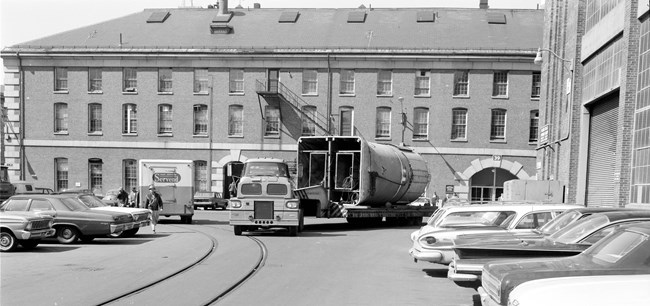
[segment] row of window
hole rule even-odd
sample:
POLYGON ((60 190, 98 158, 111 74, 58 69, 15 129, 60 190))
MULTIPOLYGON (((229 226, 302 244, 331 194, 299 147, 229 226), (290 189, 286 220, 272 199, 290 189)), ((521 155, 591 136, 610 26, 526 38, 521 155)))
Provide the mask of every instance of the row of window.
MULTIPOLYGON (((414 96, 429 97, 431 93, 430 70, 418 70, 415 75, 414 88, 414 96)), ((377 96, 393 96, 393 72, 389 70, 379 70, 377 74, 377 96)), ((318 74, 316 69, 302 71, 302 95, 318 95, 318 74)), ((492 97, 508 97, 508 71, 495 71, 493 77, 492 97)), ((461 97, 469 96, 469 70, 461 70, 454 73, 454 80, 453 95, 461 97)), ((194 69, 193 92, 207 94, 210 84, 210 78, 207 68, 194 69)), ((355 95, 355 70, 340 70, 340 95, 355 95)), ((230 69, 229 76, 229 94, 244 94, 244 69, 230 69)), ((173 93, 173 87, 172 68, 158 68, 158 93, 173 93)), ((123 92, 137 93, 137 68, 123 68, 123 77, 122 88, 123 92)), ((102 81, 102 68, 88 68, 88 92, 101 92, 103 88, 102 81)), ((55 71, 54 90, 60 92, 68 92, 68 69, 64 67, 56 67, 55 71)), ((541 90, 541 72, 532 72, 531 98, 539 98, 541 90)))
MULTIPOLYGON (((413 128, 413 140, 428 140, 429 122, 429 109, 425 107, 414 107, 413 112, 412 124, 413 128)), ((467 140, 468 110, 464 108, 453 108, 452 113, 451 140, 467 140)), ((279 137, 281 126, 281 114, 278 106, 266 106, 264 112, 264 137, 279 137)), ((228 136, 235 137, 243 137, 244 121, 243 113, 244 109, 242 105, 230 105, 228 109, 228 136)), ((376 129, 375 137, 389 139, 391 135, 391 127, 392 109, 388 107, 376 107, 376 129)), ((506 109, 492 109, 491 114, 490 140, 505 140, 506 134, 506 109)), ((197 136, 208 136, 208 106, 204 104, 195 104, 193 108, 193 134, 197 136)), ((158 104, 157 131, 159 135, 171 136, 173 132, 172 124, 173 120, 172 105, 168 104, 158 104)), ((123 104, 122 117, 122 134, 136 135, 138 131, 137 104, 123 104)), ((103 126, 102 121, 102 105, 98 103, 89 103, 88 108, 88 134, 101 134, 103 126)), ((54 133, 59 134, 68 134, 68 111, 66 103, 54 103, 54 133)), ((354 107, 340 107, 339 112, 340 119, 339 126, 339 134, 343 136, 350 136, 354 134, 354 107)), ((317 112, 316 106, 305 106, 302 110, 302 136, 316 136, 316 128, 315 119, 317 112)), ((529 142, 537 142, 538 132, 539 112, 535 110, 530 113, 530 123, 529 142)), ((408 120, 403 112, 400 119, 402 124, 406 125, 408 120)))
MULTIPOLYGON (((103 174, 103 163, 102 159, 92 158, 88 160, 88 174, 89 172, 88 183, 89 189, 97 193, 104 193, 103 174)), ((55 191, 61 191, 70 188, 69 179, 69 171, 70 173, 68 158, 54 158, 55 172, 55 191)), ((122 161, 122 186, 126 190, 130 190, 134 187, 138 187, 137 174, 138 176, 137 161, 134 159, 126 159, 122 161)), ((210 190, 210 183, 208 179, 207 162, 202 160, 194 161, 194 169, 195 185, 198 191, 206 191, 210 190)), ((117 186, 110 186, 106 189, 113 189, 117 186)))

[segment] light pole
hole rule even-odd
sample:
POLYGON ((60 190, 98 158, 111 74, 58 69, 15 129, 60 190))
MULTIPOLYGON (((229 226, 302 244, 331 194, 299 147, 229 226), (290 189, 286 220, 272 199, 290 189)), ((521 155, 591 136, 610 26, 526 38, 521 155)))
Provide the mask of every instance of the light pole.
POLYGON ((404 139, 404 135, 406 127, 407 121, 406 115, 403 108, 403 102, 404 98, 400 96, 399 98, 398 96, 398 100, 400 103, 400 119, 401 119, 400 123, 402 124, 401 141, 400 145, 403 146, 405 146, 404 139))

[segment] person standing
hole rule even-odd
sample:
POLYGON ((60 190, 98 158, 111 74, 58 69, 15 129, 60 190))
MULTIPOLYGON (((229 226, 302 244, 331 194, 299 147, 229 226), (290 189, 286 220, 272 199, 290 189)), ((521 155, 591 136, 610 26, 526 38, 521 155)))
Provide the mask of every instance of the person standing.
POLYGON ((118 193, 116 197, 118 201, 118 205, 119 207, 123 207, 127 204, 128 198, 128 193, 122 188, 124 187, 120 187, 118 193))
POLYGON ((129 194, 128 203, 130 207, 138 208, 139 198, 139 194, 136 187, 133 187, 131 193, 129 194))
POLYGON ((154 185, 149 185, 149 193, 146 198, 145 203, 146 207, 151 210, 152 214, 151 227, 155 235, 156 231, 155 228, 157 224, 159 216, 159 211, 163 209, 163 205, 162 200, 160 194, 156 190, 154 185))

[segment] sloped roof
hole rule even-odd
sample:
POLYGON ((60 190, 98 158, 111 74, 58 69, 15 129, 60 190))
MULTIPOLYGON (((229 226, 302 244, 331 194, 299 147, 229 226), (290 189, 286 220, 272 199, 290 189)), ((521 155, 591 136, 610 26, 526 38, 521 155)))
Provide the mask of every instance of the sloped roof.
POLYGON ((218 13, 217 9, 180 8, 176 9, 146 9, 141 12, 8 47, 4 51, 27 48, 32 49, 66 48, 169 49, 320 49, 392 50, 399 49, 458 50, 530 50, 542 45, 544 11, 539 10, 467 9, 441 8, 335 9, 232 9, 233 17, 225 24, 232 28, 231 34, 211 34, 210 27, 218 13), (349 12, 366 11, 365 23, 348 23, 349 12), (435 12, 435 22, 417 22, 418 13, 423 10, 435 12), (288 11, 299 12, 296 22, 279 22, 281 14, 288 11), (496 13, 505 15, 506 24, 494 24, 487 21, 496 13), (153 14, 160 16, 162 12, 169 12, 169 16, 162 22, 146 22, 153 14))

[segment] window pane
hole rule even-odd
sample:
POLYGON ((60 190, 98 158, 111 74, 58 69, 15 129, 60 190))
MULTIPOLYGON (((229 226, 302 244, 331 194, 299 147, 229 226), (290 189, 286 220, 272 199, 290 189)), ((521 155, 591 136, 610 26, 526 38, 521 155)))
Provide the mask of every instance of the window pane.
POLYGON ((377 95, 391 95, 392 93, 392 72, 390 71, 379 71, 377 77, 378 77, 377 86, 377 95))
POLYGON ((127 192, 130 192, 131 189, 135 187, 137 188, 138 187, 137 180, 137 164, 136 160, 128 159, 127 159, 123 161, 124 169, 123 171, 124 175, 124 187, 127 192))
POLYGON ((452 112, 452 132, 451 139, 466 139, 467 115, 467 109, 453 109, 452 112))
POLYGON ((316 116, 317 108, 314 106, 304 106, 302 110, 303 110, 302 119, 302 136, 312 136, 316 135, 316 126, 314 122, 316 116))
POLYGON ((207 105, 194 105, 194 129, 193 133, 196 135, 207 135, 208 131, 208 109, 207 105))
POLYGON ((532 82, 531 97, 534 98, 538 98, 540 97, 541 89, 541 73, 539 72, 533 72, 532 77, 532 82))
POLYGON ((456 96, 467 96, 468 94, 468 88, 469 80, 468 75, 469 75, 468 71, 456 71, 454 75, 454 91, 453 95, 456 96))
POLYGON ((164 69, 159 69, 159 86, 158 91, 161 92, 172 92, 172 69, 166 68, 162 68, 164 69))
POLYGON ((493 96, 507 96, 508 74, 507 72, 495 72, 494 74, 493 87, 493 96))
POLYGON ((538 138, 538 132, 539 116, 539 112, 537 111, 532 111, 530 114, 530 127, 529 138, 529 142, 537 142, 538 138))
POLYGON ((352 136, 353 134, 353 109, 351 108, 342 108, 340 111, 340 135, 343 136, 352 136))
POLYGON ((102 108, 101 104, 92 103, 94 104, 89 104, 89 133, 94 133, 103 131, 102 130, 102 108))
POLYGON ((272 106, 265 106, 265 136, 275 136, 279 135, 280 129, 280 111, 278 107, 272 106))
POLYGON ((504 140, 505 138, 506 110, 492 110, 491 133, 491 140, 504 140))
POLYGON ((413 129, 413 139, 428 139, 428 128, 429 110, 426 108, 414 108, 413 129))
POLYGON ((68 90, 68 72, 67 68, 62 67, 58 67, 56 68, 55 69, 55 90, 57 91, 61 91, 68 90))
POLYGON ((235 105, 229 106, 229 136, 243 136, 243 106, 235 105))
POLYGON ((415 90, 414 95, 419 96, 428 96, 430 93, 430 81, 429 72, 427 71, 422 70, 416 72, 415 83, 415 90))
POLYGON ((125 104, 123 107, 123 133, 128 134, 132 134, 137 133, 137 108, 135 104, 125 104))
POLYGON ((134 68, 124 68, 123 73, 123 91, 126 92, 136 92, 137 90, 137 70, 134 68))
POLYGON ((102 89, 102 70, 99 68, 89 68, 88 77, 88 91, 92 92, 95 91, 101 91, 102 89))
POLYGON ((354 94, 355 90, 354 74, 354 70, 341 70, 340 81, 340 94, 354 94))
POLYGON ((207 161, 194 161, 195 181, 195 185, 198 191, 209 191, 210 189, 209 178, 208 180, 207 161))
POLYGON ((67 158, 56 158, 55 163, 56 175, 55 173, 56 189, 57 191, 61 191, 68 188, 68 162, 67 158))
POLYGON ((168 133, 172 133, 172 106, 167 104, 164 104, 159 106, 159 133, 161 134, 168 133))
POLYGON ((316 70, 304 70, 303 73, 303 89, 302 93, 305 94, 317 94, 318 87, 317 72, 316 70))
POLYGON ((244 91, 244 70, 242 69, 231 69, 230 72, 230 93, 243 93, 244 91))
POLYGON ((102 163, 100 162, 90 162, 89 165, 90 179, 90 183, 89 185, 92 192, 96 194, 103 194, 102 177, 102 163))
POLYGON ((208 91, 208 84, 209 80, 208 73, 208 69, 195 69, 194 74, 194 93, 207 93, 208 91))
POLYGON ((54 132, 60 133, 64 133, 68 131, 68 108, 67 104, 63 103, 55 103, 54 107, 55 109, 55 113, 54 132))
POLYGON ((384 107, 377 108, 376 121, 376 133, 375 138, 386 138, 390 137, 391 109, 384 107))

